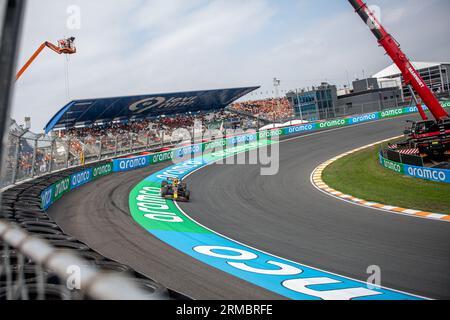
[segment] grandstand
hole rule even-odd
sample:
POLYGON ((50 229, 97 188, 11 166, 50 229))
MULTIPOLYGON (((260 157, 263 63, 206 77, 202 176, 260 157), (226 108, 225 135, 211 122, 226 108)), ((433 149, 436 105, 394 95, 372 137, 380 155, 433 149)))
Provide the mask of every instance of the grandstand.
POLYGON ((175 93, 157 94, 138 96, 109 98, 72 101, 54 115, 45 128, 46 133, 56 130, 66 130, 76 128, 80 128, 95 127, 114 124, 120 124, 145 120, 152 120, 160 118, 170 117, 175 115, 186 114, 204 113, 224 110, 229 105, 260 87, 246 87, 244 88, 238 88, 175 93))

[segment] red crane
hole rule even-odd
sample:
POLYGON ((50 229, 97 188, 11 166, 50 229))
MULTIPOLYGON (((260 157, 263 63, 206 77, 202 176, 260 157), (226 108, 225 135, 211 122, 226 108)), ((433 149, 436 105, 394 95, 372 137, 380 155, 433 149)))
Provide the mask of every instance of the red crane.
POLYGON ((450 117, 444 108, 443 108, 434 94, 428 87, 418 72, 403 52, 400 47, 399 43, 385 29, 375 15, 362 0, 348 0, 360 17, 369 27, 377 39, 380 46, 382 46, 400 70, 403 76, 405 84, 409 87, 421 116, 424 121, 413 124, 413 129, 407 132, 410 136, 409 144, 418 148, 424 153, 438 155, 450 150, 450 117), (414 92, 415 90, 434 117, 435 121, 429 121, 426 115, 414 92))
POLYGON ((76 54, 76 48, 74 44, 75 38, 70 36, 70 38, 64 39, 58 41, 58 46, 55 45, 49 42, 45 42, 40 46, 26 63, 19 71, 16 76, 16 81, 19 80, 22 75, 29 67, 44 49, 47 47, 55 52, 59 54, 76 54))

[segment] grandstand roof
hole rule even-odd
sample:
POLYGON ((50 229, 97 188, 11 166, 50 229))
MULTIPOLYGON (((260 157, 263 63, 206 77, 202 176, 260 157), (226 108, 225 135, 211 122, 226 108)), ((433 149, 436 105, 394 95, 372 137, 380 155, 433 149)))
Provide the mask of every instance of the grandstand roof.
POLYGON ((83 127, 115 121, 122 121, 139 120, 166 115, 182 114, 187 112, 210 111, 223 109, 235 101, 253 91, 259 89, 259 87, 245 87, 243 88, 236 88, 187 92, 171 93, 109 98, 78 100, 72 101, 61 109, 48 123, 45 128, 46 133, 56 129, 67 129, 77 127, 83 127))

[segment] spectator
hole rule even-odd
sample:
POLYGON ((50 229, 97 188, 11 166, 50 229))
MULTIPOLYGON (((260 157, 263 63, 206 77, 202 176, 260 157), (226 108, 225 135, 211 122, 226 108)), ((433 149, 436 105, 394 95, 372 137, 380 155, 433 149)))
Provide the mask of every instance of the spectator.
POLYGON ((269 99, 236 103, 231 106, 231 109, 251 114, 255 117, 259 117, 264 118, 270 121, 279 122, 293 117, 294 115, 293 109, 287 98, 282 98, 278 99, 274 98, 269 99))

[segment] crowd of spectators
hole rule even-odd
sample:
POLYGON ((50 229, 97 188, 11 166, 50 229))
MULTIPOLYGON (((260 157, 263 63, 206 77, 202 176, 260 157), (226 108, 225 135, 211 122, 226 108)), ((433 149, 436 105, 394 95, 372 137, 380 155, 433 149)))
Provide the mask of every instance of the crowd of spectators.
POLYGON ((192 128, 196 122, 201 123, 205 130, 211 124, 236 118, 235 114, 222 110, 217 112, 207 113, 186 114, 169 116, 162 116, 154 119, 138 120, 125 123, 111 123, 82 128, 74 128, 64 131, 58 132, 59 138, 75 138, 80 139, 106 137, 115 137, 128 134, 146 134, 153 138, 157 138, 162 130, 166 135, 170 135, 175 130, 181 128, 192 128))
POLYGON ((165 140, 169 139, 174 131, 180 128, 184 128, 191 130, 196 123, 201 123, 203 130, 209 129, 211 125, 219 123, 218 128, 222 124, 237 118, 236 114, 223 110, 214 112, 198 113, 191 113, 167 116, 163 116, 151 119, 130 121, 126 123, 109 123, 81 128, 72 128, 68 130, 53 133, 59 138, 66 141, 70 141, 70 152, 75 155, 79 155, 83 153, 98 153, 99 144, 103 150, 110 151, 115 150, 118 145, 121 148, 129 148, 131 143, 135 147, 140 145, 144 146, 150 143, 159 144, 164 137, 165 140))
POLYGON ((21 139, 18 150, 16 146, 18 139, 10 137, 16 137, 19 132, 11 129, 9 142, 6 149, 6 158, 2 168, 2 175, 0 178, 0 185, 7 185, 12 182, 13 176, 15 171, 16 179, 21 179, 32 176, 33 172, 33 161, 34 163, 34 174, 37 175, 47 173, 50 166, 51 157, 50 154, 50 149, 40 148, 37 149, 36 156, 34 153, 33 142, 26 139, 21 139))
POLYGON ((131 121, 127 123, 112 123, 96 126, 81 128, 74 128, 67 130, 53 132, 51 136, 42 138, 38 144, 38 149, 34 153, 35 139, 22 136, 24 129, 15 124, 10 127, 10 146, 7 153, 7 159, 4 174, 11 178, 15 169, 18 178, 31 176, 33 172, 37 175, 48 172, 51 165, 55 169, 65 166, 68 159, 70 164, 77 164, 86 156, 96 156, 100 153, 115 152, 117 148, 129 150, 131 145, 135 148, 141 145, 144 147, 148 144, 160 144, 164 136, 165 142, 171 139, 174 131, 181 128, 192 130, 197 123, 201 123, 203 130, 224 128, 223 129, 244 127, 244 123, 248 123, 250 118, 225 110, 215 112, 195 113, 167 116, 162 116, 157 118, 137 121, 131 121), (18 137, 21 136, 18 155, 16 147, 18 137), (67 155, 67 146, 69 146, 69 155, 67 155), (35 165, 33 170, 33 160, 35 165))
POLYGON ((285 120, 294 117, 294 112, 293 108, 287 98, 270 98, 270 99, 251 101, 234 103, 231 107, 232 109, 250 114, 255 117, 259 117, 267 119, 269 121, 277 122, 285 120))

